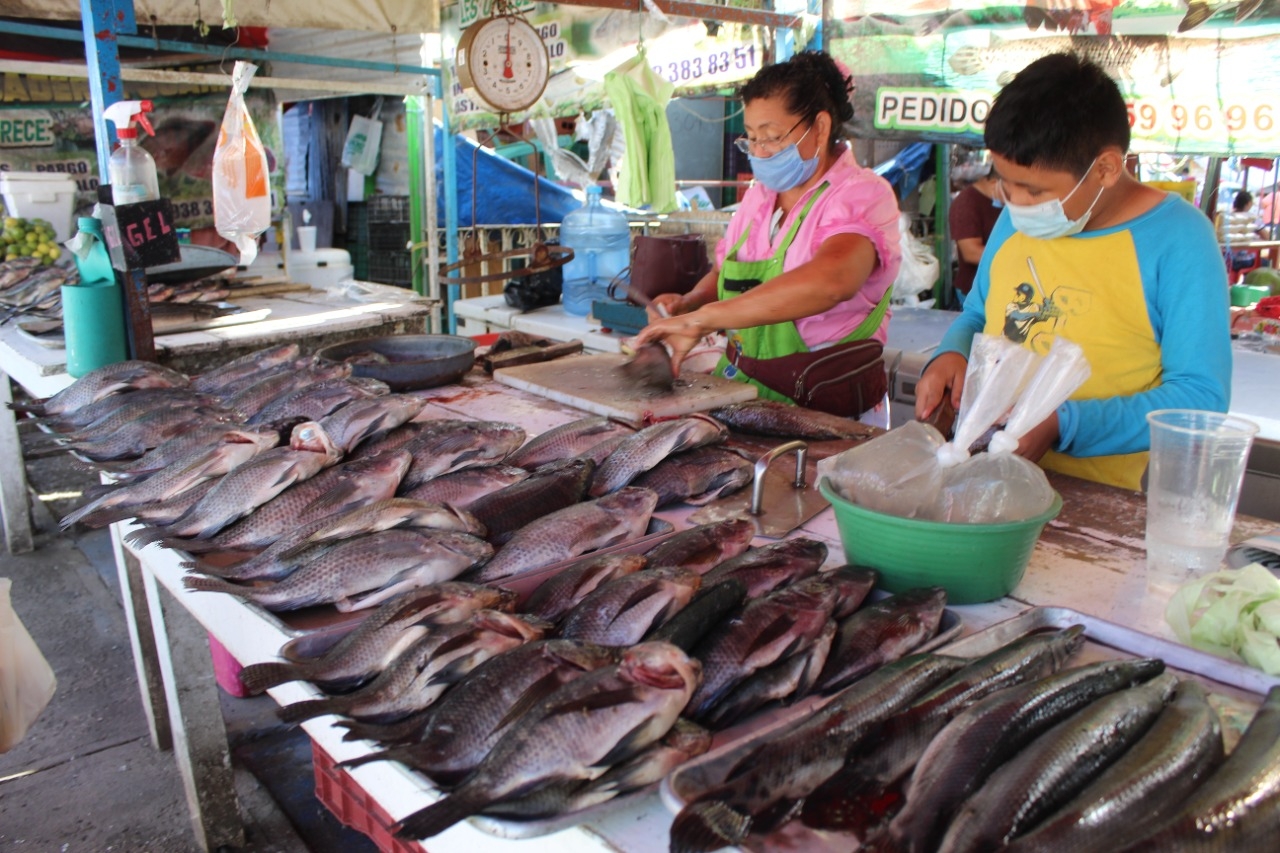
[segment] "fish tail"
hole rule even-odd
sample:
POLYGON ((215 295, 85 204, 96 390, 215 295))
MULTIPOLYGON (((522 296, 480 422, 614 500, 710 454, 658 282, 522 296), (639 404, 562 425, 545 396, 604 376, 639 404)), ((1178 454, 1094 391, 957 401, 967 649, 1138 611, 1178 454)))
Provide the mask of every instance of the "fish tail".
POLYGON ((34 400, 27 402, 20 402, 12 401, 7 404, 10 409, 17 413, 28 414, 39 417, 45 417, 46 414, 43 400, 34 400))
POLYGON ((379 750, 368 754, 339 762, 336 766, 345 769, 361 766, 370 763, 387 760, 395 760, 394 750, 379 750))
POLYGON ((396 837, 407 839, 425 839, 436 835, 470 816, 479 810, 479 805, 466 798, 458 796, 449 796, 405 818, 395 830, 396 837))
POLYGON ((86 526, 95 528, 104 526, 119 518, 106 518, 110 510, 102 507, 102 499, 92 500, 64 516, 59 523, 59 529, 65 532, 77 523, 83 522, 86 526))
POLYGON ((336 698, 309 700, 284 706, 277 709, 277 715, 284 723, 299 723, 322 715, 342 712, 348 704, 336 698))
POLYGON ((169 537, 169 533, 165 528, 148 527, 133 531, 124 537, 124 541, 128 544, 135 547, 141 548, 169 537))
POLYGON ((187 576, 183 578, 183 586, 189 590, 219 592, 242 596, 247 596, 252 588, 232 583, 220 578, 201 576, 187 576))
POLYGON ((243 668, 239 676, 242 684, 250 693, 259 694, 269 688, 288 682, 305 678, 306 674, 303 668, 297 664, 277 662, 270 662, 249 665, 243 668))
POLYGON ((749 833, 752 822, 751 816, 743 814, 722 801, 710 800, 687 805, 673 821, 670 833, 670 853, 701 853, 739 844, 749 833))

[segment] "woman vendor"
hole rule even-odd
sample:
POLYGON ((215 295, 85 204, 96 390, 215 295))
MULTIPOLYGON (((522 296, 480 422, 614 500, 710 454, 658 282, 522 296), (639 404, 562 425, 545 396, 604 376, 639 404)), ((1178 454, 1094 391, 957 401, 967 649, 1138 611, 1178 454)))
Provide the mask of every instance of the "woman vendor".
POLYGON ((791 402, 854 418, 881 402, 887 385, 880 354, 888 331, 890 290, 900 264, 898 208, 889 183, 856 163, 841 126, 852 119, 851 80, 826 53, 807 52, 761 70, 740 89, 746 135, 734 143, 748 155, 755 179, 717 248, 715 266, 688 294, 660 294, 649 307, 649 322, 637 342, 664 341, 672 351, 674 369, 703 335, 725 330, 729 341, 716 370, 717 374, 756 385, 762 398, 791 402))

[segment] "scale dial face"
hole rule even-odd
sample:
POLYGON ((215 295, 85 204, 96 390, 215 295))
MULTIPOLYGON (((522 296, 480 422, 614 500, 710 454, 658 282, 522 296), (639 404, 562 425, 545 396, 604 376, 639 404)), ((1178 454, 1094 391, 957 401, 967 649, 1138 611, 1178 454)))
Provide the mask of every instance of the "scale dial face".
POLYGON ((466 62, 471 85, 482 99, 501 112, 512 113, 526 110, 541 97, 549 77, 549 58, 545 44, 536 30, 521 17, 496 17, 477 23, 466 53, 466 62))

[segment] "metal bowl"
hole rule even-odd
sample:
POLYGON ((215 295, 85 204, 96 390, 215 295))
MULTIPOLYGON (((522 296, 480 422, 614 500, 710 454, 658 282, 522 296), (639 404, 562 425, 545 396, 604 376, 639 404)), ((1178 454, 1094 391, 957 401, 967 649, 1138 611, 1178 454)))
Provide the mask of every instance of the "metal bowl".
POLYGON ((384 382, 395 392, 417 390, 449 384, 461 378, 473 365, 476 342, 466 337, 450 335, 404 335, 362 339, 324 348, 317 353, 320 358, 341 362, 357 357, 351 362, 354 376, 373 378, 384 382), (368 351, 387 358, 387 363, 361 362, 357 356, 368 351))

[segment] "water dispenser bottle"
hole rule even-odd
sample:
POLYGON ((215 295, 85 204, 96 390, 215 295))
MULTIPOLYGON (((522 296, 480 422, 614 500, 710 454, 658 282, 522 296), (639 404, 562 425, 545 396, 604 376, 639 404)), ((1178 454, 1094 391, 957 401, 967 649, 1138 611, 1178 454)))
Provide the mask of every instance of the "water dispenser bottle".
POLYGON ((585 315, 590 312, 592 300, 606 299, 609 284, 617 275, 628 267, 630 262, 630 235, 627 219, 622 213, 605 208, 602 203, 602 192, 600 186, 589 186, 587 190, 587 204, 564 217, 560 230, 560 244, 574 249, 574 259, 564 266, 562 303, 566 311, 576 315, 585 315))

